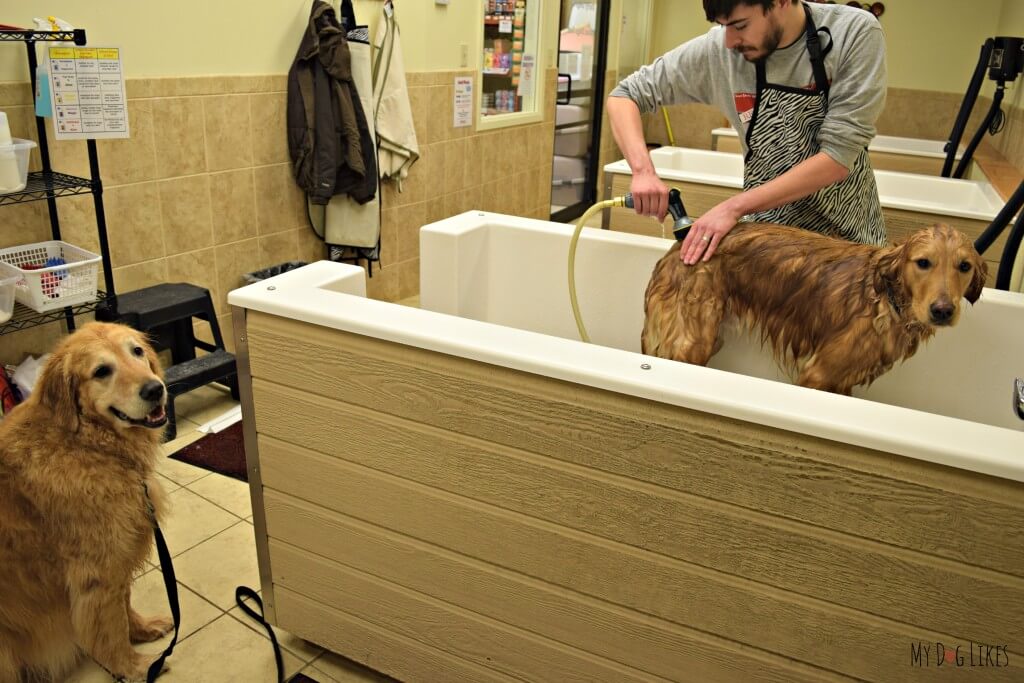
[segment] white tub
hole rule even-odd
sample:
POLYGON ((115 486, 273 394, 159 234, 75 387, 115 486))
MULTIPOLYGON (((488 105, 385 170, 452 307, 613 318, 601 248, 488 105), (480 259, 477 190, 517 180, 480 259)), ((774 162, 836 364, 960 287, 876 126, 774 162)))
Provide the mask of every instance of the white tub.
MULTIPOLYGON (((889 170, 936 175, 940 175, 946 156, 944 149, 947 141, 931 140, 896 136, 876 135, 867 148, 875 170, 889 170)), ((742 148, 737 131, 731 127, 720 127, 712 130, 712 149, 724 152, 741 152, 742 148)), ((961 144, 955 157, 957 163, 961 159, 964 149, 961 144)))
MULTIPOLYGON (((989 225, 1005 204, 989 182, 953 179, 892 171, 875 170, 876 183, 890 239, 898 239, 924 225, 936 222, 948 222, 975 239, 989 225)), ((651 151, 651 157, 660 178, 668 184, 680 188, 687 210, 694 216, 700 215, 721 201, 741 191, 743 186, 743 158, 741 154, 674 147, 663 147, 651 151)), ((662 235, 662 226, 627 209, 614 209, 605 212, 604 227, 653 235, 662 235)), ((632 173, 625 159, 605 165, 605 199, 628 192, 632 173)), ((1008 230, 984 255, 991 265, 990 285, 993 281, 1008 230)))
POLYGON ((773 380, 761 352, 730 341, 711 367, 697 367, 638 354, 643 291, 654 263, 670 244, 662 239, 587 229, 578 245, 578 286, 583 316, 595 345, 576 341, 565 279, 570 226, 471 211, 421 230, 421 310, 362 298, 364 273, 353 266, 322 262, 231 292, 262 594, 271 623, 401 680, 734 681, 907 680, 914 644, 942 642, 947 650, 983 643, 1024 651, 1024 425, 1011 410, 1011 381, 1024 373, 1024 297, 991 290, 915 356, 857 397, 838 396, 773 380))
MULTIPOLYGON (((933 158, 945 159, 946 155, 945 149, 946 141, 931 140, 896 136, 876 135, 868 147, 869 151, 875 151, 933 158)), ((720 127, 712 130, 713 139, 723 139, 728 138, 738 140, 738 133, 733 127, 720 127)), ((955 157, 958 161, 962 157, 963 149, 962 144, 955 157)))

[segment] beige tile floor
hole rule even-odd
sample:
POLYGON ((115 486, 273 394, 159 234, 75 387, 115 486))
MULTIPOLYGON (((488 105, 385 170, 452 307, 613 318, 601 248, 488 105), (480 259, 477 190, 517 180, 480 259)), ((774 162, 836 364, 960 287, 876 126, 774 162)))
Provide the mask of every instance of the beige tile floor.
MULTIPOLYGON (((273 683, 277 676, 271 643, 262 627, 239 610, 234 601, 235 586, 244 585, 260 589, 248 486, 240 481, 164 457, 156 469, 168 493, 172 506, 168 521, 161 527, 172 556, 177 579, 182 620, 178 643, 159 681, 163 683, 232 682, 273 683)), ((390 680, 357 664, 275 628, 288 678, 299 671, 321 683, 378 683, 390 680)), ((210 385, 177 398, 178 438, 162 446, 165 457, 201 437, 198 426, 236 405, 227 391, 210 385)), ((132 594, 133 605, 142 615, 170 614, 155 550, 150 559, 151 566, 135 579, 132 594)), ((112 678, 96 664, 87 661, 68 679, 68 683, 102 683, 112 678)), ((136 646, 140 652, 162 652, 170 640, 170 635, 158 642, 136 646)))

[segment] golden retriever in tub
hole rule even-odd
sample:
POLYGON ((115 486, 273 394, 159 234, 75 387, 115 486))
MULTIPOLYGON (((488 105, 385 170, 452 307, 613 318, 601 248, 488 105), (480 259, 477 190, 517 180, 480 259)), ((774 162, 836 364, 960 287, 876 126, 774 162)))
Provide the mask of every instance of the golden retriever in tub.
POLYGON ((917 351, 919 344, 932 336, 937 328, 956 325, 962 297, 972 304, 980 297, 987 275, 987 266, 964 234, 942 223, 919 230, 898 245, 883 247, 854 243, 797 228, 759 223, 741 223, 727 234, 710 260, 689 266, 681 263, 678 241, 656 265, 645 294, 645 320, 641 343, 643 353, 704 366, 721 347, 720 327, 727 316, 735 316, 746 328, 759 330, 762 343, 770 343, 776 357, 793 372, 799 385, 849 395, 854 387, 872 381, 917 351))
POLYGON ((143 566, 153 541, 153 528, 144 491, 144 482, 159 520, 165 507, 165 495, 153 472, 164 424, 166 394, 157 357, 141 333, 123 325, 91 322, 61 341, 46 362, 32 395, 0 423, 0 683, 23 681, 59 681, 86 655, 116 676, 145 680, 147 669, 157 656, 137 653, 131 643, 156 640, 174 628, 170 617, 145 618, 131 609, 130 593, 133 577, 143 566))

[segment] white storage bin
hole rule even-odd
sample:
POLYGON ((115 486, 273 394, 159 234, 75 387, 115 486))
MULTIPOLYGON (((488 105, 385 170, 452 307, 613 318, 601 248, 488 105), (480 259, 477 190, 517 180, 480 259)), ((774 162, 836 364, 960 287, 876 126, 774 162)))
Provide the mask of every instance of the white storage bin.
POLYGON ((552 193, 551 204, 559 206, 569 206, 583 201, 586 176, 586 159, 566 156, 555 156, 553 160, 552 187, 552 193))
POLYGON ((556 129, 555 133, 554 148, 554 154, 569 157, 580 157, 585 155, 588 151, 590 140, 590 130, 587 125, 577 126, 577 127, 562 129, 556 129))
POLYGON ((584 106, 568 104, 557 104, 556 109, 556 124, 557 126, 575 123, 582 123, 588 121, 588 109, 584 106))
POLYGON ((18 271, 12 267, 4 263, 0 262, 0 325, 6 322, 12 317, 15 301, 15 294, 16 284, 20 278, 18 271))
POLYGON ((14 267, 18 275, 15 290, 15 297, 17 301, 40 313, 88 302, 95 299, 97 292, 97 279, 100 256, 62 241, 49 241, 32 244, 0 249, 0 261, 14 267), (45 266, 52 259, 62 259, 64 263, 45 266), (29 268, 25 266, 43 266, 35 268, 29 268))
POLYGON ((584 197, 585 177, 566 181, 553 181, 552 185, 551 204, 564 207, 573 205, 583 201, 584 197))
POLYGON ((553 180, 568 180, 586 177, 586 159, 582 158, 556 155, 553 159, 552 176, 553 180))
POLYGON ((34 141, 14 138, 10 145, 0 145, 0 194, 6 194, 20 191, 24 189, 27 183, 30 151, 37 145, 34 141))

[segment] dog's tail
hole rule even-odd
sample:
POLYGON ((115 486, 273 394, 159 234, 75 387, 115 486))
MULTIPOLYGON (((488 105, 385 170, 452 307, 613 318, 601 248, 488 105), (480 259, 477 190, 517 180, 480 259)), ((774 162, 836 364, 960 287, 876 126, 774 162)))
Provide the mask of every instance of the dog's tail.
POLYGON ((719 328, 725 312, 725 303, 716 286, 717 269, 701 262, 692 266, 684 265, 679 256, 680 243, 678 241, 656 265, 645 294, 645 320, 641 340, 641 350, 645 354, 704 366, 719 348, 719 328))

